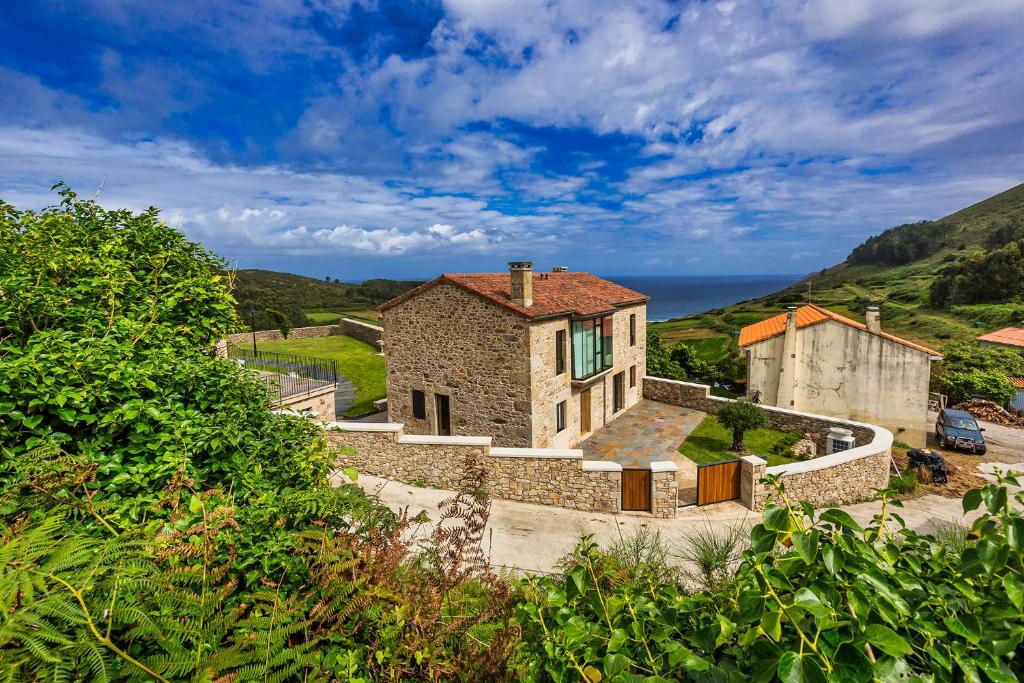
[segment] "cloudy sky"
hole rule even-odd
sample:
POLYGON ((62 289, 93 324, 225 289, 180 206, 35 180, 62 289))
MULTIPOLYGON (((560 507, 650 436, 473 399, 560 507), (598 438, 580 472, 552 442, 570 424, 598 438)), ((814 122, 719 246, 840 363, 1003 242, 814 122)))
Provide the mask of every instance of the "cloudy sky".
POLYGON ((329 0, 266 0, 262 2, 13 1, 0 14, 0 199, 22 207, 42 207, 54 201, 48 186, 60 179, 109 206, 160 207, 166 220, 242 267, 263 267, 352 280, 375 276, 422 277, 444 270, 493 270, 516 258, 607 274, 806 273, 840 261, 863 238, 894 224, 937 217, 1024 181, 1024 0, 845 0, 833 2, 697 2, 573 0, 349 2, 329 0))

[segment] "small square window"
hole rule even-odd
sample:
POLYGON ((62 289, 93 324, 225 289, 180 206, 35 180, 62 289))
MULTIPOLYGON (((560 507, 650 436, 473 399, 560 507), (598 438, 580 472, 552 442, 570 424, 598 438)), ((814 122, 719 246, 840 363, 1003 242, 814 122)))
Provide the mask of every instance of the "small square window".
POLYGON ((417 419, 426 419, 425 394, 422 390, 412 390, 412 403, 413 417, 417 419))
POLYGON ((636 388, 637 372, 637 366, 635 365, 630 367, 629 378, 629 382, 630 388, 636 388))
POLYGON ((556 405, 556 433, 565 430, 566 426, 566 411, 567 405, 566 401, 562 401, 556 405))

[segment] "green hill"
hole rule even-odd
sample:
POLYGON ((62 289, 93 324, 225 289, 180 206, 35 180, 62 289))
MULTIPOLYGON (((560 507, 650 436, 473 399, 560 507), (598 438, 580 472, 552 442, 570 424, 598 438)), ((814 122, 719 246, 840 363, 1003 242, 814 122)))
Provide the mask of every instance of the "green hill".
POLYGON ((861 321, 867 305, 881 306, 883 329, 930 346, 940 346, 949 341, 968 341, 987 331, 1024 322, 1024 183, 943 218, 898 226, 870 238, 853 250, 845 262, 809 276, 786 290, 759 299, 649 326, 668 340, 691 340, 732 336, 740 327, 781 312, 788 304, 807 302, 808 296, 816 303, 861 321))
POLYGON ((286 317, 293 327, 329 323, 344 315, 370 320, 376 320, 375 308, 391 298, 419 284, 419 282, 378 279, 368 280, 360 284, 348 283, 266 270, 249 269, 234 271, 235 282, 232 292, 237 301, 239 314, 248 323, 250 306, 256 310, 255 322, 257 329, 273 329, 279 326, 275 311, 286 317))

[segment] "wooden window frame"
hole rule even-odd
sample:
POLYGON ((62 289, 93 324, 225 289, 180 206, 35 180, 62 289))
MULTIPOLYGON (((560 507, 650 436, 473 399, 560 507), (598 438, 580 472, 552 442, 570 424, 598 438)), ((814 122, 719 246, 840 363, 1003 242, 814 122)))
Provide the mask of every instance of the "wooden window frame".
POLYGON ((637 384, 637 365, 630 366, 629 381, 629 388, 636 388, 637 384))
POLYGON ((556 406, 556 433, 559 433, 565 430, 567 426, 567 401, 561 401, 556 406))

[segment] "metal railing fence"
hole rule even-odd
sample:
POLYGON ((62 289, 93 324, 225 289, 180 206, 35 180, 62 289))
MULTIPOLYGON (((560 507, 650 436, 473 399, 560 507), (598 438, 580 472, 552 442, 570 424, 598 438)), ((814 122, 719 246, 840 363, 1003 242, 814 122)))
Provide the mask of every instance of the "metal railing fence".
POLYGON ((228 358, 234 360, 244 367, 258 372, 260 377, 266 384, 278 403, 310 395, 331 386, 336 386, 338 377, 336 360, 294 354, 260 351, 238 346, 229 346, 228 351, 228 358))

